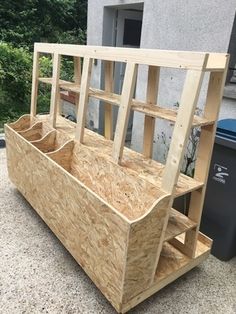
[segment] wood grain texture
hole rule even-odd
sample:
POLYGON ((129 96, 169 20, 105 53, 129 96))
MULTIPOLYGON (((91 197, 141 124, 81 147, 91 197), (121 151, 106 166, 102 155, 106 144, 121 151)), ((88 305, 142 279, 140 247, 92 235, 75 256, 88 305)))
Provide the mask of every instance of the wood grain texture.
POLYGON ((125 313, 135 306, 143 301, 167 285, 177 278, 190 270, 199 264, 209 256, 211 247, 212 241, 208 241, 204 235, 200 234, 197 242, 196 255, 194 259, 188 257, 179 251, 173 246, 168 243, 164 243, 158 266, 153 283, 150 287, 137 295, 130 300, 125 304, 122 305, 121 313, 125 313))
POLYGON ((31 120, 36 116, 37 106, 38 85, 39 67, 39 52, 35 50, 34 49, 33 61, 32 80, 31 99, 31 105, 30 110, 31 120))
POLYGON ((15 122, 5 126, 7 149, 7 158, 9 177, 16 186, 48 225, 118 312, 125 312, 149 296, 197 265, 209 255, 211 244, 209 239, 198 233, 202 206, 214 135, 227 65, 227 55, 217 54, 103 47, 51 44, 35 44, 33 76, 31 114, 23 116, 15 122), (157 88, 160 66, 184 69, 188 70, 178 112, 157 105, 157 88), (85 128, 85 119, 89 96, 102 100, 107 104, 120 106, 114 142, 110 140, 112 131, 111 122, 111 105, 107 106, 108 127, 105 138, 85 128), (176 122, 166 165, 161 164, 151 159, 154 118, 161 118, 176 122), (144 155, 124 147, 128 118, 131 109, 145 114, 144 155), (197 163, 194 180, 180 173, 180 168, 191 127, 202 125, 197 163), (78 125, 58 115, 58 97, 60 88, 76 92, 78 125), (38 81, 52 85, 50 115, 36 116, 37 89, 38 81), (147 64, 149 68, 147 95, 145 103, 133 98, 138 64, 147 64), (90 79, 93 59, 105 60, 106 70, 105 90, 90 88, 90 79), (212 70, 205 111, 203 117, 193 116, 201 86, 203 75, 206 70, 212 70), (53 54, 53 78, 38 78, 38 58, 41 51, 53 54), (59 79, 61 54, 74 57, 75 73, 74 82, 67 82, 59 79), (113 94, 113 61, 126 62, 125 76, 121 95, 113 94), (171 208, 174 197, 186 194, 192 192, 188 218, 171 208), (84 58, 82 79, 80 58, 84 58))
POLYGON ((77 119, 77 125, 75 137, 81 144, 83 141, 84 131, 86 118, 88 103, 88 99, 89 95, 88 94, 89 90, 90 82, 92 67, 92 60, 93 59, 85 57, 83 63, 83 69, 81 83, 81 91, 79 99, 79 104, 78 111, 76 115, 77 119))
MULTIPOLYGON (((122 162, 122 171, 127 172, 134 172, 141 178, 153 184, 160 191, 164 168, 165 166, 157 161, 146 158, 141 154, 130 149, 125 146, 124 150, 122 162)), ((113 142, 96 133, 89 130, 90 129, 85 129, 84 141, 84 145, 92 151, 94 155, 101 154, 105 157, 111 160, 112 154, 112 146, 113 142)), ((203 183, 185 175, 180 174, 174 193, 176 197, 183 195, 188 192, 201 188, 203 185, 203 183)), ((61 133, 59 137, 57 134, 57 138, 64 138, 64 142, 70 139, 74 139, 75 135, 75 123, 62 117, 58 117, 57 124, 57 133, 61 133)), ((41 116, 37 116, 37 121, 43 121, 44 126, 48 125, 48 116, 39 115, 41 116)))
MULTIPOLYGON (((104 134, 105 138, 110 139, 114 138, 113 137, 113 112, 111 104, 107 103, 105 103, 104 106, 104 134)), ((114 62, 110 61, 105 61, 104 67, 105 81, 105 91, 107 92, 111 92, 112 94, 114 87, 114 62)))
POLYGON ((61 59, 61 55, 57 54, 59 53, 54 53, 53 58, 53 71, 52 84, 51 93, 50 108, 50 112, 52 128, 56 126, 56 120, 58 112, 59 102, 60 98, 59 87, 60 71, 61 59))
POLYGON ((6 127, 7 152, 8 170, 10 179, 16 186, 60 240, 112 304, 119 310, 121 300, 123 271, 125 262, 126 242, 130 225, 105 203, 92 192, 62 168, 24 139, 18 135, 11 128, 6 127))
MULTIPOLYGON (((177 116, 177 110, 165 108, 159 105, 154 103, 152 104, 142 101, 135 99, 131 99, 131 110, 139 112, 144 114, 149 117, 154 118, 164 119, 175 123, 177 116)), ((117 94, 99 89, 90 87, 89 90, 89 97, 92 97, 96 99, 101 100, 109 104, 120 106, 121 96, 117 94)), ((81 89, 80 85, 76 83, 60 80, 60 87, 65 90, 73 92, 79 94, 81 89)), ((202 126, 215 124, 213 119, 208 119, 202 116, 194 115, 192 127, 202 126)), ((51 78, 40 78, 39 80, 47 84, 51 84, 51 78)))
MULTIPOLYGON (((171 194, 172 194, 175 188, 178 178, 187 142, 189 136, 194 114, 196 107, 201 87, 202 82, 204 75, 204 71, 188 71, 187 73, 185 82, 180 102, 176 123, 174 129, 170 146, 167 158, 166 165, 163 176, 162 189, 171 194)), ((207 54, 202 60, 204 66, 206 63, 208 56, 207 54)))
POLYGON ((74 149, 74 153, 72 159, 71 170, 71 174, 77 178, 98 195, 105 201, 110 204, 126 217, 131 220, 137 219, 143 215, 148 211, 155 201, 155 200, 164 195, 161 191, 157 189, 154 185, 141 178, 137 178, 136 174, 132 171, 128 171, 123 167, 121 167, 114 163, 111 157, 109 158, 104 154, 100 152, 93 153, 95 151, 86 145, 80 145, 76 142, 74 149))
POLYGON ((131 224, 129 235, 129 240, 127 250, 127 259, 125 271, 123 296, 122 303, 126 303, 133 297, 150 286, 154 278, 154 275, 156 271, 157 255, 158 249, 162 249, 162 238, 164 222, 170 206, 170 196, 165 196, 160 199, 149 215, 146 216, 138 221, 131 224))
MULTIPOLYGON (((202 58, 205 54, 205 52, 175 51, 166 50, 125 48, 98 46, 89 46, 57 44, 41 43, 34 43, 34 49, 39 52, 52 53, 58 52, 63 55, 69 55, 83 57, 87 57, 96 59, 123 62, 127 62, 127 60, 139 64, 145 64, 154 66, 167 67, 182 69, 202 70, 202 58)), ((225 66, 225 56, 228 54, 218 53, 210 53, 210 57, 206 65, 206 71, 223 71, 225 66)))
POLYGON ((57 135, 56 130, 50 130, 45 136, 38 140, 31 141, 31 145, 32 144, 44 153, 47 153, 52 151, 55 150, 55 145, 56 133, 57 135))
MULTIPOLYGON (((144 126, 143 147, 143 152, 144 156, 148 158, 152 158, 153 148, 154 133, 155 127, 155 118, 150 116, 151 115, 145 115, 144 126)), ((146 100, 147 104, 152 105, 157 103, 158 87, 160 72, 160 68, 158 67, 154 67, 150 66, 148 72, 148 80, 147 85, 146 100)))
POLYGON ((39 140, 42 136, 42 122, 35 122, 35 124, 34 124, 27 129, 26 129, 22 131, 19 131, 17 132, 27 140, 30 141, 39 140))
POLYGON ((134 92, 136 82, 137 72, 137 64, 128 62, 126 66, 124 81, 122 91, 121 98, 121 102, 118 114, 116 129, 115 134, 113 147, 113 151, 112 155, 116 163, 121 163, 121 159, 122 159, 125 140, 127 130, 129 115, 130 114, 131 102, 134 92))

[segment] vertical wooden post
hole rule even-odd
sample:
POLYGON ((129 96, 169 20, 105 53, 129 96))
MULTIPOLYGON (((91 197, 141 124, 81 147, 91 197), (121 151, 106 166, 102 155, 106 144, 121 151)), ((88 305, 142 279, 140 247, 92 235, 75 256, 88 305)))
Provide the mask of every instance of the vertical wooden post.
POLYGON ((174 129, 166 163, 163 175, 162 185, 162 189, 168 193, 173 194, 178 178, 180 170, 181 165, 183 160, 185 148, 188 140, 198 99, 202 81, 204 76, 204 72, 195 70, 188 70, 183 91, 181 98, 180 104, 176 121, 174 129))
MULTIPOLYGON (((79 85, 81 84, 81 58, 79 57, 75 57, 73 58, 74 60, 74 82, 79 85)), ((79 95, 77 92, 75 95, 75 109, 76 115, 78 111, 79 101, 79 95)), ((76 119, 78 119, 77 115, 76 117, 76 119)))
POLYGON ((32 81, 31 100, 31 107, 30 111, 31 119, 36 116, 37 105, 38 87, 39 66, 39 52, 35 50, 34 51, 33 60, 33 64, 32 81))
POLYGON ((120 163, 122 158, 125 139, 128 123, 129 116, 131 105, 131 101, 133 97, 136 80, 137 74, 137 64, 131 62, 127 62, 126 68, 121 97, 121 101, 119 109, 116 129, 114 141, 112 154, 115 162, 120 163))
MULTIPOLYGON (((179 175, 185 149, 190 132, 194 115, 195 110, 197 103, 200 91, 201 85, 204 75, 204 71, 188 70, 186 77, 181 99, 178 113, 172 137, 172 139, 168 154, 167 160, 164 171, 163 176, 162 184, 161 188, 165 191, 170 195, 172 195, 169 205, 169 209, 167 210, 163 225, 162 234, 160 241, 163 243, 166 228, 168 223, 169 215, 173 200, 173 196, 179 175)), ((162 245, 160 245, 157 251, 156 262, 157 267, 161 251, 162 245)), ((204 63, 205 64, 208 56, 207 54, 204 63)))
POLYGON ((52 83, 51 92, 50 111, 50 117, 52 125, 55 129, 56 125, 56 120, 58 109, 58 104, 60 97, 59 92, 60 92, 59 88, 60 68, 61 56, 57 53, 55 53, 53 57, 53 72, 52 83))
MULTIPOLYGON (((113 109, 111 104, 105 103, 104 106, 104 134, 105 138, 110 139, 114 138, 113 137, 113 113, 112 109, 113 109)), ((114 74, 114 62, 110 61, 104 61, 105 69, 105 91, 108 92, 113 92, 114 86, 114 78, 113 80, 114 74)))
POLYGON ((83 142, 84 132, 85 123, 88 104, 88 99, 89 87, 91 75, 92 65, 92 61, 93 59, 86 57, 85 57, 83 61, 83 67, 81 85, 79 101, 79 106, 77 114, 77 122, 75 138, 77 140, 81 143, 83 142))
POLYGON ((189 211, 188 215, 191 220, 195 221, 198 225, 197 229, 190 230, 186 233, 185 242, 186 252, 190 257, 194 257, 195 255, 199 229, 203 206, 209 169, 214 142, 218 116, 224 88, 227 71, 228 63, 228 57, 226 60, 226 70, 223 72, 212 72, 210 75, 206 104, 204 113, 204 117, 207 119, 216 121, 214 125, 202 127, 199 143, 196 161, 194 179, 204 183, 204 187, 198 190, 191 193, 191 197, 189 211))
MULTIPOLYGON (((159 67, 149 66, 148 76, 147 89, 146 98, 146 102, 149 104, 157 104, 158 86, 160 73, 160 69, 159 67)), ((155 118, 145 115, 144 125, 144 129, 143 150, 143 155, 148 158, 152 158, 153 150, 153 141, 155 126, 155 118)))

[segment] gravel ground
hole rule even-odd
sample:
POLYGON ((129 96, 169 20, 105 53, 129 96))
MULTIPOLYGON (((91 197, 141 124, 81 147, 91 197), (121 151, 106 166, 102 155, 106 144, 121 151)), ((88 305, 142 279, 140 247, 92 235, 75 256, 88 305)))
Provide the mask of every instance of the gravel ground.
MULTIPOLYGON (((21 195, 10 182, 7 175, 5 149, 0 149, 0 314, 31 313, 66 313, 70 314, 77 313, 96 313, 111 314, 116 312, 50 230, 21 195)), ((236 314, 236 257, 228 262, 222 262, 211 256, 206 261, 133 309, 129 313, 138 314, 151 313, 156 314, 187 313, 196 314, 201 313, 236 314)))

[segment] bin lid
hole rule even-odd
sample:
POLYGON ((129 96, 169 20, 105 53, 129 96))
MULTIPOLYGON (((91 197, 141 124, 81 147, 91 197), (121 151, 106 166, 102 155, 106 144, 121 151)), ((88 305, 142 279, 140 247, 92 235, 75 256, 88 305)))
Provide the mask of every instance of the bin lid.
POLYGON ((230 139, 236 141, 236 119, 223 119, 218 122, 217 127, 216 135, 226 139, 230 139))

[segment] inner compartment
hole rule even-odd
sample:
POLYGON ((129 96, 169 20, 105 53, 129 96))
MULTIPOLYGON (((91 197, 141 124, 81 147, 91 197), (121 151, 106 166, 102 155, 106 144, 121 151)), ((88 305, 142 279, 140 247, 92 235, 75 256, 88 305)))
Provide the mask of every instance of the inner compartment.
POLYGON ((57 150, 65 144, 68 139, 66 135, 63 136, 63 134, 59 133, 55 130, 52 130, 48 132, 48 133, 38 140, 35 140, 31 141, 31 144, 38 148, 38 149, 44 153, 49 153, 57 150))
POLYGON ((95 154, 91 148, 73 141, 68 141, 65 145, 56 151, 47 154, 47 156, 51 158, 77 179, 83 183, 105 201, 127 217, 129 219, 136 219, 146 213, 157 199, 164 194, 152 184, 137 176, 132 170, 127 173, 127 168, 126 170, 113 162, 102 153, 95 154))
POLYGON ((22 131, 19 131, 17 132, 27 140, 29 141, 33 141, 41 139, 43 136, 43 123, 41 122, 37 122, 31 126, 27 129, 22 131))
POLYGON ((11 128, 17 132, 24 131, 28 129, 35 123, 36 119, 32 117, 29 114, 21 116, 17 121, 8 124, 11 128))

